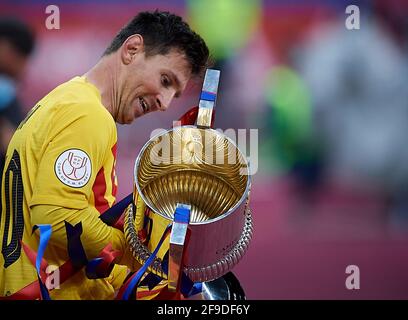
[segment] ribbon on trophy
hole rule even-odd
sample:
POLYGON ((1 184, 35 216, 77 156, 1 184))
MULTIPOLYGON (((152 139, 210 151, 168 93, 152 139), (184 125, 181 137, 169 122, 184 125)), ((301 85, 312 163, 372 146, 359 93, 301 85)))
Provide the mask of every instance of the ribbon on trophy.
MULTIPOLYGON (((170 235, 170 243, 178 247, 173 255, 171 246, 170 249, 166 254, 166 258, 162 259, 162 267, 165 273, 169 274, 168 279, 169 290, 175 292, 178 288, 185 298, 201 292, 201 283, 194 283, 181 271, 180 266, 182 266, 186 251, 184 247, 187 247, 189 235, 188 224, 190 220, 191 207, 187 205, 178 204, 174 214, 174 221, 166 227, 156 247, 150 256, 141 268, 130 277, 128 279, 122 287, 119 292, 116 299, 128 300, 134 291, 140 286, 147 286, 149 291, 159 293, 165 287, 163 286, 158 290, 154 290, 164 279, 150 272, 141 280, 154 260, 165 239, 170 235), (180 273, 182 278, 179 279, 180 273), (174 282, 171 284, 172 278, 174 282), (173 258, 177 261, 172 261, 173 258), (169 271, 169 264, 171 270, 169 271)), ((138 297, 136 292, 133 297, 138 297)))

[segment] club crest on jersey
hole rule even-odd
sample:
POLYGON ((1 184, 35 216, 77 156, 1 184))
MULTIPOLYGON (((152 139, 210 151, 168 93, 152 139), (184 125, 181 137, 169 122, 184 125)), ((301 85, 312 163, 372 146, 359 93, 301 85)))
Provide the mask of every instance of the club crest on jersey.
POLYGON ((55 173, 59 180, 66 185, 71 187, 78 188, 82 187, 87 184, 91 176, 91 162, 89 157, 84 151, 77 149, 70 149, 63 152, 57 159, 55 163, 55 173))

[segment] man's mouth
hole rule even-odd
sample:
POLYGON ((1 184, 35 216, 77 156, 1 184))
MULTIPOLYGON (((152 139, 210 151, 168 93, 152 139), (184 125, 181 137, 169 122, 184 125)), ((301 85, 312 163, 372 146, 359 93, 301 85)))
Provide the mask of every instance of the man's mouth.
POLYGON ((148 104, 146 102, 141 96, 139 99, 139 101, 144 113, 147 113, 148 112, 150 108, 148 104))

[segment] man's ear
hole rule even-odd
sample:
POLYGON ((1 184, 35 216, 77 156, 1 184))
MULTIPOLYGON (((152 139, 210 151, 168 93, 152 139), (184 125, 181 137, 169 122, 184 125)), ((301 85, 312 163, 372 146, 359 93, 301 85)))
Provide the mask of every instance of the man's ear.
POLYGON ((144 44, 143 37, 139 34, 135 34, 130 36, 129 36, 122 45, 121 48, 121 58, 123 63, 127 65, 128 64, 133 60, 137 53, 138 54, 144 52, 144 44))

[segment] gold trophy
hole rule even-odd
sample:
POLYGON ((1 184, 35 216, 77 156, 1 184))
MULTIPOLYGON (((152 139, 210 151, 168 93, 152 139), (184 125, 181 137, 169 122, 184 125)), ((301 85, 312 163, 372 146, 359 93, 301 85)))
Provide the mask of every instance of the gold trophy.
POLYGON ((252 236, 253 225, 249 202, 251 183, 247 159, 237 146, 235 142, 223 134, 211 128, 211 122, 216 99, 220 74, 219 70, 207 69, 200 99, 196 126, 180 126, 160 133, 148 141, 141 150, 135 162, 133 202, 127 209, 125 215, 125 234, 133 255, 140 264, 144 265, 164 237, 165 231, 171 229, 170 235, 166 237, 153 261, 149 266, 148 271, 168 281, 168 291, 179 291, 183 276, 195 283, 202 283, 202 292, 191 299, 232 299, 230 295, 221 294, 213 291, 224 290, 217 288, 232 282, 239 286, 235 277, 229 272, 240 260, 245 253, 252 236), (175 217, 178 211, 188 212, 188 220, 179 222, 175 217))

